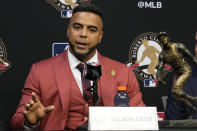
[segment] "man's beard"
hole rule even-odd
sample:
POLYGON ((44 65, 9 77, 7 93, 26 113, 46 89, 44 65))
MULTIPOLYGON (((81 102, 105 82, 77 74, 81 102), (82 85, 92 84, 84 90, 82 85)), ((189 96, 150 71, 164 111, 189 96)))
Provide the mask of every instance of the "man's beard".
MULTIPOLYGON (((71 49, 73 54, 78 60, 82 61, 87 57, 94 51, 96 50, 99 45, 100 44, 97 44, 91 48, 88 49, 90 50, 86 53, 80 53, 76 52, 73 45, 71 43, 70 45, 70 49, 71 49)), ((69 41, 69 43, 70 43, 70 42, 69 41)))

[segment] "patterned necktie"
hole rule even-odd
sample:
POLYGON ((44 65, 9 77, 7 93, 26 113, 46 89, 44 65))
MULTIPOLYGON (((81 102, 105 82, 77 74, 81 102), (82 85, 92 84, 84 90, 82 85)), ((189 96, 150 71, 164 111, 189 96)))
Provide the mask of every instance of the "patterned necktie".
POLYGON ((83 90, 83 96, 86 101, 87 101, 91 98, 92 94, 91 91, 88 91, 85 89, 90 88, 91 84, 90 85, 90 80, 85 79, 85 73, 87 70, 86 66, 84 65, 86 64, 81 63, 77 65, 77 67, 81 73, 81 78, 83 90))

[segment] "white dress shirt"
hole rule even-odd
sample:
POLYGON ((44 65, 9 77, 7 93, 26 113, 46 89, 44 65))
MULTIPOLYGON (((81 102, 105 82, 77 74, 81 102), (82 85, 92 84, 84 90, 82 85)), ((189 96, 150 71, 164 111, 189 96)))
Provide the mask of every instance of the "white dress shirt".
MULTIPOLYGON (((80 90, 83 96, 83 90, 81 78, 81 73, 77 68, 76 66, 81 63, 84 63, 80 61, 71 53, 69 47, 68 50, 68 59, 70 67, 70 68, 75 79, 80 90)), ((95 63, 99 63, 98 60, 98 55, 97 50, 95 54, 89 61, 85 62, 89 64, 95 63)), ((92 80, 91 83, 92 85, 92 80)))

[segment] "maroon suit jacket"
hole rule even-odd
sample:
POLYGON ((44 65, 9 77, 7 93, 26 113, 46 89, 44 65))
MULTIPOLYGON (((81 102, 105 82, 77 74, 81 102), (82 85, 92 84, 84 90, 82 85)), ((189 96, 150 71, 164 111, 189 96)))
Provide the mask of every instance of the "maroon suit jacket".
MULTIPOLYGON (((31 93, 34 92, 38 95, 41 102, 44 106, 54 105, 55 109, 46 116, 41 122, 39 126, 40 130, 64 130, 66 124, 69 106, 70 96, 70 90, 71 86, 70 79, 71 78, 69 75, 71 71, 70 68, 67 55, 67 51, 55 57, 44 60, 37 63, 33 65, 28 76, 24 87, 22 91, 23 93, 20 103, 16 112, 12 118, 9 126, 13 129, 23 129, 24 115, 20 112, 25 108, 24 105, 31 97, 31 93)), ((117 90, 117 84, 120 83, 127 86, 127 92, 130 97, 130 106, 145 106, 142 100, 142 95, 139 89, 139 86, 136 78, 134 74, 130 68, 123 64, 100 55, 98 52, 99 61, 102 67, 102 75, 98 83, 98 89, 102 93, 98 94, 102 99, 104 106, 114 106, 114 96, 117 90), (115 75, 112 75, 111 72, 113 70, 115 71, 115 75)))

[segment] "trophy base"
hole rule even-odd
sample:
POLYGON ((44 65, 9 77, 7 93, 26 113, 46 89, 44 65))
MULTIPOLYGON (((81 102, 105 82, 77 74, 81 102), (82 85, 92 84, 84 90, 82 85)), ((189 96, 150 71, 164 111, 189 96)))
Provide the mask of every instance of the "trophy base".
POLYGON ((163 128, 167 127, 165 128, 171 127, 169 128, 174 128, 178 127, 185 128, 183 127, 188 128, 189 127, 190 128, 194 128, 195 127, 196 129, 197 125, 197 119, 185 119, 183 120, 167 120, 159 121, 158 124, 159 122, 159 127, 163 128))

